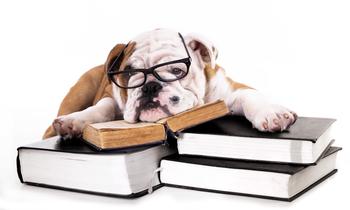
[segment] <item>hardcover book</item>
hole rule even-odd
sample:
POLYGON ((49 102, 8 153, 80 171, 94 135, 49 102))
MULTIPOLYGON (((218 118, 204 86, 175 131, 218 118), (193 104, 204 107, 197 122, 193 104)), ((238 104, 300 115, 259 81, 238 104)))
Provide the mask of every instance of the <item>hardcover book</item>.
POLYGON ((250 196, 287 201, 291 201, 337 172, 335 167, 337 151, 342 148, 336 147, 330 147, 321 159, 314 165, 308 166, 272 163, 267 163, 251 161, 246 161, 223 159, 204 157, 193 157, 178 155, 177 154, 166 157, 161 160, 161 164, 160 181, 167 186, 221 193, 250 196))
POLYGON ((165 145, 147 146, 118 150, 118 152, 98 152, 92 149, 83 142, 76 139, 68 142, 59 140, 59 137, 53 137, 46 140, 18 148, 17 166, 17 170, 20 181, 26 184, 45 187, 103 195, 121 197, 138 197, 148 193, 147 192, 161 187, 156 171, 158 167, 160 159, 175 152, 174 150, 165 145))
POLYGON ((229 111, 224 101, 220 100, 215 102, 206 104, 164 119, 159 120, 157 123, 151 123, 143 122, 132 124, 122 120, 98 123, 88 125, 84 128, 83 135, 83 139, 100 150, 116 149, 141 145, 154 144, 158 144, 166 140, 168 132, 172 133, 177 132, 189 127, 203 123, 222 116, 226 115, 229 111))
POLYGON ((231 116, 225 116, 182 131, 177 142, 179 153, 185 155, 207 156, 216 157, 249 160, 269 161, 276 162, 302 164, 314 164, 331 144, 333 140, 331 130, 335 119, 304 117, 299 117, 295 123, 287 130, 282 132, 270 133, 259 132, 258 130, 253 128, 251 123, 243 117, 231 116))

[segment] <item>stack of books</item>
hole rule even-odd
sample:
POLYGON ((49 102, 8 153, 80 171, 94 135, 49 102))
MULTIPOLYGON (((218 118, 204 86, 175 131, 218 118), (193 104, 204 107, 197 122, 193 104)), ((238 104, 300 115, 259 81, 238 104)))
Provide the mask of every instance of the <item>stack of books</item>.
POLYGON ((175 154, 161 159, 160 181, 168 186, 206 191, 249 196, 289 201, 293 200, 337 172, 335 163, 337 153, 341 148, 331 146, 334 141, 330 135, 334 119, 300 117, 288 131, 277 133, 262 133, 253 128, 249 121, 241 117, 226 116, 188 129, 182 132, 177 142, 179 154, 175 154))
POLYGON ((68 141, 62 141, 56 137, 18 148, 17 170, 20 181, 25 184, 74 191, 120 197, 138 197, 164 186, 178 187, 188 189, 252 196, 291 201, 338 171, 335 167, 336 155, 341 148, 331 146, 334 141, 331 135, 331 129, 334 119, 300 117, 289 130, 279 133, 262 133, 252 128, 251 123, 241 117, 228 116, 229 111, 222 100, 213 103, 207 104, 159 121, 155 123, 145 123, 129 124, 124 121, 115 121, 88 125, 84 130, 83 139, 75 139, 68 141))

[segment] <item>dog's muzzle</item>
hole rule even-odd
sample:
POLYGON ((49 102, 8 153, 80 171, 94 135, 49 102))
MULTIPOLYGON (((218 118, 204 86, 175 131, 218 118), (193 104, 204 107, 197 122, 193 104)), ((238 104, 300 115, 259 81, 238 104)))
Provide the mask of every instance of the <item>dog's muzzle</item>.
POLYGON ((141 88, 142 92, 142 96, 145 97, 152 97, 152 98, 157 96, 162 88, 162 85, 161 84, 157 82, 152 81, 147 83, 141 88))
MULTIPOLYGON (((141 89, 142 93, 141 97, 138 99, 141 99, 141 104, 143 104, 144 108, 155 108, 159 106, 160 105, 159 102, 154 102, 153 99, 154 98, 158 96, 163 87, 160 83, 153 81, 146 83, 141 89)), ((178 104, 180 100, 180 97, 175 95, 176 96, 171 96, 169 99, 172 105, 178 104)))

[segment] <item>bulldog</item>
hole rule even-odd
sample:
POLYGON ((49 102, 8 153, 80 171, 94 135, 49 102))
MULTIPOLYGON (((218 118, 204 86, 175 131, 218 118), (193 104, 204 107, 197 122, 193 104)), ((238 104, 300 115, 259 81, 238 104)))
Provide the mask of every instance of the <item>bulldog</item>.
POLYGON ((62 102, 57 117, 44 134, 44 139, 58 134, 65 139, 81 136, 83 128, 87 124, 122 119, 134 124, 139 121, 152 122, 179 113, 199 105, 220 99, 224 100, 233 115, 243 115, 251 122, 253 127, 263 132, 270 132, 283 131, 293 124, 297 118, 296 113, 280 105, 274 104, 265 99, 257 90, 227 77, 223 68, 216 64, 218 52, 215 46, 200 35, 190 34, 183 36, 179 33, 166 29, 156 29, 142 34, 134 38, 127 44, 117 44, 110 52, 105 63, 86 72, 70 90, 62 102))

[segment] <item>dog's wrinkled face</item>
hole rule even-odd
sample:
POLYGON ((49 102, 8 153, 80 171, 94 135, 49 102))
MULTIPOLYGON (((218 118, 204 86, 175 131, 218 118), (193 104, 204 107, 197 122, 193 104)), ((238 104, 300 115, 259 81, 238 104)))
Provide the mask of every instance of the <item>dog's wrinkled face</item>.
MULTIPOLYGON (((122 109, 124 113, 124 119, 129 122, 135 122, 140 121, 153 122, 189 109, 197 105, 202 104, 205 92, 205 77, 203 71, 204 64, 197 52, 195 48, 191 47, 191 41, 185 36, 185 41, 192 59, 192 63, 189 68, 187 76, 179 80, 168 82, 161 81, 151 74, 147 74, 147 78, 143 86, 125 90, 123 91, 127 91, 127 100, 122 109)), ((143 73, 138 72, 134 69, 147 69, 153 66, 167 62, 182 59, 188 57, 186 50, 177 32, 163 29, 156 30, 144 33, 132 40, 135 44, 131 53, 119 71, 130 71, 135 70, 134 73, 130 73, 128 77, 123 79, 123 82, 129 86, 135 86, 144 80, 143 73)), ((173 78, 185 73, 187 68, 185 64, 176 63, 157 68, 157 74, 164 78, 173 78)))

